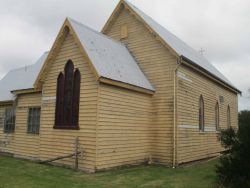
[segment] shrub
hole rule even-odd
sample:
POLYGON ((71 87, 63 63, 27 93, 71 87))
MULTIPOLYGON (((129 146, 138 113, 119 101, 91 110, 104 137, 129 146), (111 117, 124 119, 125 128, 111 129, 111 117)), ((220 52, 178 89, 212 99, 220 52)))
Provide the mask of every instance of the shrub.
POLYGON ((216 167, 216 172, 218 176, 218 180, 219 184, 226 187, 239 188, 243 188, 250 187, 250 111, 243 111, 239 113, 239 129, 237 130, 230 128, 226 130, 222 130, 219 136, 219 140, 221 141, 223 147, 226 149, 225 154, 220 160, 219 164, 216 167))

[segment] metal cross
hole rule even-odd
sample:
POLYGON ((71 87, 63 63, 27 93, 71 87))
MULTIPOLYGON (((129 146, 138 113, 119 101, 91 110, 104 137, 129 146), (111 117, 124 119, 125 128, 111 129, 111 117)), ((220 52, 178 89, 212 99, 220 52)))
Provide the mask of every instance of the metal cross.
POLYGON ((199 51, 200 54, 203 55, 205 51, 202 47, 199 51))

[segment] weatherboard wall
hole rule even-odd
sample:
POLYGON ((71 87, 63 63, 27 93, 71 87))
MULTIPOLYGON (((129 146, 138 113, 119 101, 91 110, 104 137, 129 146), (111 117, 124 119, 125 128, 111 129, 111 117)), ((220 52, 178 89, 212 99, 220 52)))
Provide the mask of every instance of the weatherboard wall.
POLYGON ((141 93, 122 88, 104 84, 100 84, 98 102, 98 115, 97 138, 97 147, 96 166, 97 170, 126 165, 137 164, 150 161, 148 160, 152 157, 151 152, 152 147, 151 144, 151 139, 154 135, 150 134, 152 127, 151 127, 154 114, 152 111, 152 95, 141 93))
MULTIPOLYGON (((154 162, 165 164, 169 164, 172 163, 173 153, 173 117, 174 79, 174 71, 176 67, 176 57, 172 55, 164 45, 146 28, 144 24, 140 21, 128 10, 124 8, 120 10, 119 14, 115 15, 115 18, 104 33, 116 40, 120 40, 122 26, 126 25, 128 30, 128 37, 121 40, 128 48, 137 61, 140 67, 156 90, 151 99, 152 105, 151 109, 152 115, 150 120, 151 124, 148 130, 148 137, 150 144, 150 151, 154 162)), ((144 108, 143 103, 141 103, 142 110, 144 108)), ((149 122, 145 122, 146 125, 149 122)))
MULTIPOLYGON (((90 67, 86 57, 80 50, 72 34, 68 34, 60 46, 58 52, 54 54, 54 59, 50 62, 50 67, 46 74, 43 88, 41 117, 40 142, 40 159, 43 160, 74 153, 76 137, 79 137, 79 149, 82 153, 79 157, 79 168, 88 171, 94 171, 96 150, 96 133, 97 109, 98 83, 90 67), (53 129, 55 117, 55 108, 56 90, 57 78, 60 72, 64 72, 64 66, 70 58, 74 64, 75 68, 78 68, 81 74, 80 98, 79 109, 79 122, 80 130, 71 130, 53 129)), ((65 165, 74 166, 74 158, 70 158, 57 161, 55 162, 65 165)))
POLYGON ((36 107, 40 107, 41 105, 41 93, 34 93, 30 94, 23 94, 18 96, 16 111, 16 122, 14 136, 13 148, 14 150, 14 155, 19 157, 35 159, 39 159, 40 136, 39 134, 33 134, 27 133, 28 119, 29 108, 36 107))
POLYGON ((183 163, 210 157, 218 155, 223 149, 217 137, 218 133, 215 126, 215 110, 216 102, 219 102, 219 125, 220 129, 227 129, 227 109, 229 104, 231 112, 231 126, 235 128, 238 127, 238 109, 237 94, 227 89, 196 72, 187 67, 181 66, 178 71, 181 76, 177 76, 177 116, 178 120, 177 141, 177 159, 178 163, 183 163), (204 102, 205 131, 203 132, 199 131, 199 99, 202 94, 204 102), (223 96, 225 102, 220 102, 220 96, 223 96))
MULTIPOLYGON (((74 153, 75 149, 75 139, 79 137, 80 145, 79 168, 91 172, 124 165, 128 165, 151 161, 166 165, 172 164, 175 149, 177 163, 188 162, 216 155, 223 150, 217 139, 217 133, 215 129, 215 105, 220 96, 224 96, 224 104, 220 103, 220 128, 227 128, 227 105, 231 106, 231 123, 233 127, 237 127, 237 94, 236 94, 189 68, 180 65, 176 83, 175 78, 175 71, 177 67, 177 59, 172 52, 136 15, 125 7, 121 7, 121 9, 104 33, 109 36, 124 43, 135 59, 141 69, 155 89, 155 93, 148 94, 98 82, 95 73, 86 55, 75 38, 74 34, 71 30, 66 36, 60 37, 53 52, 53 58, 49 60, 42 87, 42 93, 19 95, 17 99, 16 124, 15 133, 7 134, 3 133, 3 124, 0 128, 0 151, 13 153, 17 156, 45 160, 74 153), (70 130, 54 129, 57 79, 59 73, 64 71, 64 67, 69 58, 73 61, 75 68, 79 69, 81 76, 79 123, 80 130, 70 130), (40 135, 27 135, 27 127, 28 107, 41 106, 40 135), (198 103, 200 95, 203 95, 205 106, 205 132, 200 132, 198 126, 198 103), (176 92, 177 119, 176 132, 176 145, 174 145, 174 112, 175 90, 176 92), (121 36, 121 30, 126 26, 126 36, 121 36)), ((73 167, 75 162, 74 157, 57 161, 56 163, 73 167)), ((0 106, 0 116, 4 111, 6 106, 0 106)))
MULTIPOLYGON (((12 133, 4 133, 3 126, 0 130, 0 139, 1 143, 0 147, 1 151, 11 153, 18 157, 34 159, 39 159, 39 151, 40 143, 39 145, 40 135, 38 134, 33 134, 27 133, 28 113, 29 108, 34 107, 40 107, 41 105, 41 93, 34 93, 30 94, 23 94, 18 96, 18 99, 15 104, 16 110, 15 131, 12 133)), ((0 110, 4 113, 6 108, 12 106, 4 106, 0 108, 0 110)))

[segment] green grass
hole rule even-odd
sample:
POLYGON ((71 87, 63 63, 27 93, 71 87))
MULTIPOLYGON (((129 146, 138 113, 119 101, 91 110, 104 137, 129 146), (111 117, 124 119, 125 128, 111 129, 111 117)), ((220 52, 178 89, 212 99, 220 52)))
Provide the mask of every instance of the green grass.
POLYGON ((75 188, 99 188, 97 187, 106 188, 120 188, 147 187, 152 188, 156 187, 181 188, 198 188, 213 187, 216 178, 215 169, 216 160, 210 161, 203 164, 198 164, 191 167, 173 169, 160 166, 143 166, 111 171, 92 174, 88 174, 80 172, 76 172, 72 170, 63 168, 37 164, 29 161, 0 156, 0 188, 75 188))

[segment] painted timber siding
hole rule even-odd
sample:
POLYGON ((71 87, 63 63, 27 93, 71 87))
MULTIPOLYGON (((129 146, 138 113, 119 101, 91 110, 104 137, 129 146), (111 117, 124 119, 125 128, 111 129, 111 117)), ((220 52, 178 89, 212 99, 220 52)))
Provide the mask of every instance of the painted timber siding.
POLYGON ((113 167, 131 164, 139 164, 148 161, 151 156, 152 145, 150 140, 154 135, 151 134, 152 116, 153 116, 151 95, 141 93, 134 91, 104 84, 101 84, 99 89, 98 110, 97 147, 97 169, 111 168, 113 167))
POLYGON ((178 163, 182 163, 206 158, 217 155, 223 149, 217 139, 217 134, 215 127, 215 107, 217 100, 219 103, 219 112, 220 122, 219 126, 222 130, 227 128, 227 107, 230 106, 231 112, 231 124, 234 128, 238 127, 238 109, 237 94, 227 89, 194 71, 182 66, 179 69, 180 74, 185 77, 185 79, 178 77, 177 92, 178 129, 177 150, 178 148, 177 159, 178 163), (199 98, 202 94, 204 100, 205 124, 205 132, 199 132, 199 98), (224 102, 220 104, 219 97, 224 96, 224 102))
MULTIPOLYGON (((28 111, 29 107, 40 107, 41 105, 41 93, 35 93, 31 94, 23 94, 18 96, 18 98, 16 108, 15 133, 10 133, 8 134, 4 133, 3 127, 0 128, 0 140, 2 144, 0 146, 0 150, 7 152, 12 153, 16 156, 24 158, 37 159, 39 159, 39 151, 40 143, 39 145, 40 136, 36 134, 29 134, 27 133, 28 111)), ((6 107, 12 107, 10 106, 2 106, 4 107, 0 107, 0 111, 4 112, 6 107)))
MULTIPOLYGON (((107 78, 100 74, 93 63, 98 63, 98 66, 103 66, 102 62, 106 62, 110 69, 114 69, 118 73, 125 63, 131 60, 115 61, 119 64, 112 64, 112 54, 109 59, 109 50, 113 49, 110 41, 105 46, 102 40, 96 43, 97 33, 90 37, 80 32, 88 28, 70 19, 66 20, 34 85, 36 93, 26 94, 19 94, 14 102, 16 109, 16 128, 14 133, 5 134, 3 128, 3 118, 5 110, 7 102, 0 104, 0 152, 10 152, 15 156, 41 160, 46 160, 75 153, 75 140, 79 137, 79 169, 92 172, 125 165, 139 164, 147 161, 167 165, 173 165, 198 160, 217 155, 223 150, 218 141, 215 126, 215 104, 219 102, 220 123, 219 127, 223 129, 227 128, 227 109, 230 105, 231 117, 231 126, 238 128, 238 114, 237 94, 217 82, 214 78, 205 76, 205 72, 199 73, 198 69, 190 69, 191 64, 186 64, 159 36, 148 27, 146 23, 132 12, 128 6, 120 6, 117 13, 113 15, 114 19, 105 28, 105 34, 115 40, 123 43, 128 49, 121 48, 128 54, 127 49, 131 54, 143 73, 155 90, 155 92, 140 88, 140 85, 134 86, 107 78), (57 82, 57 78, 60 72, 64 72, 65 63, 72 59, 75 68, 79 69, 81 76, 79 113, 79 124, 80 130, 54 129, 57 82), (27 128, 28 108, 41 106, 40 135, 27 134, 27 128), (199 132, 199 98, 202 94, 205 108, 205 132, 199 132), (108 59, 102 59, 101 55, 107 55, 108 59), (220 96, 224 97, 224 102, 220 102, 220 96), (94 49, 96 53, 91 55, 94 49)), ((75 159, 74 157, 55 161, 58 164, 74 167, 75 159)), ((29 93, 35 90, 24 90, 29 93)), ((115 55, 119 54, 114 49, 115 55)))
MULTIPOLYGON (((78 135, 80 143, 80 149, 83 153, 79 160, 79 168, 85 170, 94 171, 96 150, 96 133, 97 111, 97 107, 98 83, 95 79, 95 77, 90 68, 85 56, 80 51, 79 47, 71 34, 68 34, 60 48, 54 59, 50 64, 50 68, 46 76, 43 86, 43 99, 41 119, 41 136, 40 159, 47 159, 59 156, 63 156, 74 152, 74 147, 75 139, 78 135), (80 130, 69 130, 53 129, 55 116, 55 106, 56 88, 57 78, 60 72, 64 72, 64 67, 69 58, 73 61, 75 68, 78 68, 81 74, 80 102, 79 107, 79 122, 80 130)), ((74 158, 70 159, 58 160, 57 163, 62 163, 70 166, 74 165, 74 158)))
POLYGON ((150 127, 150 135, 149 139, 152 144, 151 152, 154 162, 166 164, 172 163, 173 153, 173 104, 174 84, 173 79, 177 61, 176 57, 172 55, 162 43, 158 41, 154 35, 150 33, 148 29, 139 21, 126 9, 122 9, 120 13, 109 28, 106 34, 116 40, 120 40, 121 28, 123 25, 127 25, 128 29, 128 38, 122 40, 127 46, 137 61, 140 67, 154 87, 155 87, 156 91, 152 98, 152 111, 154 115, 150 121, 154 123, 150 127))
POLYGON ((18 96, 16 112, 16 123, 14 137, 14 155, 19 157, 35 159, 39 159, 40 135, 38 134, 31 134, 27 133, 28 114, 30 106, 31 107, 40 107, 41 105, 41 93, 35 93, 31 94, 23 94, 18 96))

